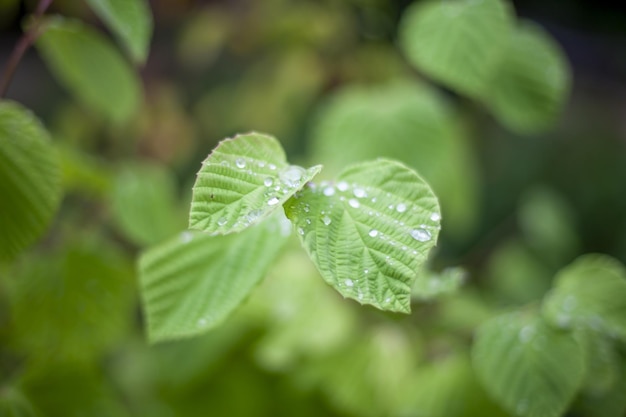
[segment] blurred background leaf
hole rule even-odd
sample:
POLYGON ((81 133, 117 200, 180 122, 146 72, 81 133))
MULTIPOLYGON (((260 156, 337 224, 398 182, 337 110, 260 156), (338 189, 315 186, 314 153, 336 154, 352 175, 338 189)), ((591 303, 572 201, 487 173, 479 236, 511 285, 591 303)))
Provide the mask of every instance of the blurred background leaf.
POLYGON ((48 133, 32 113, 20 105, 9 101, 0 101, 0 194, 2 198, 0 205, 0 261, 10 260, 42 235, 55 213, 61 197, 59 161, 57 151, 52 144, 48 133))
POLYGON ((118 37, 133 59, 135 61, 140 64, 144 64, 148 55, 153 23, 151 13, 148 2, 144 0, 87 0, 94 11, 107 25, 114 34, 118 37))
POLYGON ((60 82, 84 104, 116 124, 127 122, 136 113, 141 100, 141 84, 130 66, 108 40, 93 29, 77 20, 71 20, 60 17, 55 17, 43 22, 44 32, 38 39, 36 44, 50 69, 60 82))

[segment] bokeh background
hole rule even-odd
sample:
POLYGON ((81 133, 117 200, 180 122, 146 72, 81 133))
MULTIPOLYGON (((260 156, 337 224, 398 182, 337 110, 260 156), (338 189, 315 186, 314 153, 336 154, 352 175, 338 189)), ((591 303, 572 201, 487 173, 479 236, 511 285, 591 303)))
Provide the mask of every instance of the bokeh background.
MULTIPOLYGON (((498 309, 535 302, 547 291, 555 272, 581 254, 599 251, 626 262, 626 7, 611 1, 513 1, 518 17, 536 22, 551 34, 569 59, 573 79, 571 94, 554 126, 538 133, 521 134, 510 131, 478 104, 422 77, 406 60, 398 47, 398 23, 411 0, 289 0, 175 1, 150 1, 154 17, 154 34, 147 63, 139 69, 145 94, 138 113, 127 125, 112 125, 80 104, 55 80, 34 48, 29 50, 20 64, 6 97, 31 109, 43 121, 62 153, 64 196, 60 209, 45 237, 14 263, 0 270, 0 396, 9 415, 82 416, 279 416, 427 415, 432 416, 507 415, 486 397, 474 380, 466 355, 474 327, 498 309), (145 340, 135 261, 141 251, 185 229, 192 183, 200 163, 222 138, 253 130, 276 135, 294 163, 328 165, 328 176, 360 151, 356 138, 333 149, 331 113, 339 100, 355 100, 400 79, 428 86, 452 108, 460 144, 442 158, 423 161, 424 146, 388 150, 387 145, 369 146, 363 154, 393 152, 435 173, 431 181, 445 205, 442 236, 431 263, 436 271, 461 265, 466 271, 463 290, 433 301, 415 303, 411 317, 385 314, 341 298, 325 285, 297 245, 289 245, 263 284, 231 321, 199 338, 151 346, 145 340), (136 195, 147 196, 150 204, 134 201, 136 195), (399 386, 411 391, 398 396, 399 386)), ((33 1, 0 0, 0 71, 21 34, 23 21, 36 5, 33 1)), ((48 12, 75 17, 108 32, 82 1, 55 0, 48 12)), ((583 398, 573 415, 594 415, 583 398)), ((386 92, 375 97, 385 108, 386 92)), ((413 88, 400 86, 400 96, 413 88)))

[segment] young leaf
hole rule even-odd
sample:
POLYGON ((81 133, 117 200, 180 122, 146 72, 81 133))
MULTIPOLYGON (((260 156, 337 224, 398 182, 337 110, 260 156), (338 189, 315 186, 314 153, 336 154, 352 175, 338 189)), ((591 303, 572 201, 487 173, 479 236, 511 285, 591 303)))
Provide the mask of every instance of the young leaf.
POLYGON ((118 124, 127 121, 135 112, 138 107, 141 93, 140 81, 131 67, 109 41, 93 29, 78 21, 57 17, 48 19, 44 24, 46 29, 37 40, 36 45, 50 69, 60 82, 86 105, 118 124))
POLYGON ((309 186, 286 203, 285 212, 296 228, 302 243, 326 281, 345 297, 385 310, 410 313, 410 293, 419 268, 426 259, 428 252, 436 243, 439 231, 440 212, 438 201, 429 186, 416 173, 400 163, 383 159, 374 161, 356 164, 348 168, 339 176, 335 184, 323 183, 318 187, 309 186))
POLYGON ((584 351, 571 334, 553 329, 537 315, 521 312, 515 312, 496 317, 484 323, 477 332, 472 350, 473 364, 479 378, 491 396, 513 415, 524 417, 559 417, 564 412, 580 386, 584 375, 584 351))
POLYGON ((45 230, 56 210, 61 196, 59 160, 57 153, 50 140, 48 133, 37 119, 29 111, 18 104, 7 101, 0 101, 0 254, 0 260, 10 260, 22 250, 35 241, 45 230))
POLYGON ((87 1, 96 14, 104 21, 121 41, 129 52, 134 61, 140 64, 145 63, 148 54, 150 38, 152 33, 153 25, 152 18, 149 7, 146 0, 87 0, 87 1))
POLYGON ((483 98, 499 120, 512 130, 522 133, 532 133, 546 128, 553 124, 568 95, 571 79, 570 70, 566 59, 561 49, 544 30, 533 24, 526 23, 518 28, 512 35, 503 60, 490 83, 489 94, 483 98))
POLYGON ((306 169, 287 163, 285 154, 280 144, 274 137, 257 133, 247 133, 222 141, 205 160, 194 184, 189 223, 190 228, 200 230, 214 234, 226 234, 240 231, 268 216, 299 190, 321 170, 321 165, 306 169))
POLYGON ((505 52, 512 27, 513 13, 508 2, 503 0, 452 0, 446 1, 432 0, 428 2, 420 2, 408 8, 403 17, 400 28, 400 44, 409 61, 427 75, 451 88, 476 98, 483 96, 505 52))
POLYGON ((204 332, 225 320, 242 302, 261 279, 288 236, 290 229, 285 230, 284 223, 286 219, 275 216, 240 233, 226 236, 213 236, 188 231, 162 245, 149 250, 141 256, 139 266, 144 308, 147 316, 149 340, 154 342, 196 335, 204 332))
POLYGON ((544 301, 543 312, 547 320, 559 326, 566 327, 581 325, 603 332, 609 335, 626 339, 626 270, 623 265, 616 260, 606 255, 584 255, 558 273, 553 289, 544 301))

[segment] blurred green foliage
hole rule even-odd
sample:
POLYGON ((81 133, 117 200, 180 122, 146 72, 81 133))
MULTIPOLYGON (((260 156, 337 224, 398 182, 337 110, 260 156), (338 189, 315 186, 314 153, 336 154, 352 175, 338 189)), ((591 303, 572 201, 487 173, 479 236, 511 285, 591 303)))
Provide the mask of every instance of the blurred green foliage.
MULTIPOLYGON (((415 15, 422 8, 457 19, 442 1, 316 0, 153 2, 154 34, 144 67, 136 68, 123 50, 140 63, 142 39, 131 39, 84 3, 55 0, 50 11, 66 16, 65 21, 53 16, 36 49, 23 59, 1 110, 17 113, 0 123, 0 416, 541 416, 622 417, 626 409, 626 143, 620 109, 624 108, 624 74, 611 78, 580 60, 588 41, 599 37, 585 31, 578 38, 516 18, 512 6, 498 20, 478 19, 465 36, 454 20, 430 31, 428 19, 415 15), (264 280, 222 325, 196 337, 151 346, 147 341, 136 262, 143 249, 184 237, 192 186, 201 162, 221 138, 256 129, 278 136, 293 160, 306 166, 321 163, 330 179, 349 163, 382 156, 398 159, 415 169, 432 185, 442 204, 442 235, 425 267, 407 317, 374 309, 343 298, 326 284, 292 235, 273 264, 258 268, 264 280), (459 62, 436 62, 451 58, 437 49, 442 44, 470 55, 459 62), (23 107, 29 108, 44 122, 53 140, 36 131, 39 125, 23 107), (14 124, 26 117, 31 145, 14 124), (426 19, 427 26, 416 29, 410 22, 426 19), (575 57, 570 78, 566 56, 575 57)), ((35 1, 0 0, 1 70, 18 36, 21 18, 35 9, 35 1)), ((244 255, 220 256, 229 249, 215 243, 207 253, 201 253, 197 271, 221 271, 249 266, 244 255)), ((576 6, 583 17, 603 15, 576 2, 568 3, 569 20, 576 6)), ((204 295, 172 276, 171 281, 197 299, 204 295)), ((171 269, 186 259, 172 249, 171 269)), ((496 0, 473 6, 501 8, 496 0)), ((524 10, 536 10, 522 2, 514 4, 524 10)))

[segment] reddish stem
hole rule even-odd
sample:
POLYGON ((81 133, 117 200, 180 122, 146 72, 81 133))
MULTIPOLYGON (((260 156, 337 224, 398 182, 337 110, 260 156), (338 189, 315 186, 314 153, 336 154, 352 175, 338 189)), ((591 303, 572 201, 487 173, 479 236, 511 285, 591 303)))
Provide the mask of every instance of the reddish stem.
POLYGON ((35 22, 23 36, 17 42, 7 63, 4 71, 0 80, 0 98, 3 98, 7 92, 14 74, 25 52, 33 43, 40 34, 40 19, 53 0, 40 0, 33 15, 35 22))

